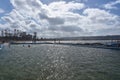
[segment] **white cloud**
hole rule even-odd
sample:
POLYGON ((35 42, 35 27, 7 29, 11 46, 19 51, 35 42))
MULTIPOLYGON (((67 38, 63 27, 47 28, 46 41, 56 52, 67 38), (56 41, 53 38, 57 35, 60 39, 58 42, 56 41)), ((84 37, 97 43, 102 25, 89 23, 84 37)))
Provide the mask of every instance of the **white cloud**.
POLYGON ((5 11, 4 10, 0 8, 0 13, 4 13, 5 11))
POLYGON ((109 9, 117 9, 116 5, 119 4, 120 4, 120 0, 116 0, 112 2, 110 2, 104 5, 104 8, 109 9))
POLYGON ((112 14, 104 10, 99 9, 95 8, 90 8, 86 9, 83 13, 87 16, 86 17, 87 20, 85 21, 88 21, 88 25, 90 26, 85 28, 95 30, 107 29, 112 27, 113 28, 118 27, 115 25, 119 24, 120 19, 119 21, 120 17, 119 16, 112 14))
MULTIPOLYGON (((32 32, 37 31, 40 37, 56 37, 75 36, 92 35, 96 35, 101 34, 99 33, 108 29, 109 30, 116 28, 119 28, 120 22, 119 24, 120 18, 120 17, 116 15, 114 15, 104 10, 103 10, 96 8, 89 8, 85 9, 85 4, 76 2, 69 2, 61 1, 53 2, 47 5, 48 4, 44 4, 39 0, 11 0, 11 2, 14 8, 11 12, 1 18, 3 20, 7 22, 3 25, 2 23, 0 27, 1 30, 4 25, 7 26, 3 28, 15 28, 19 29, 23 31, 32 32), (77 10, 83 10, 83 13, 81 14, 74 12, 77 10)), ((111 32, 112 35, 115 32, 111 32)))
POLYGON ((61 2, 54 2, 48 5, 48 7, 54 11, 58 11, 67 12, 71 10, 75 10, 84 8, 86 6, 82 3, 68 2, 68 3, 64 1, 59 1, 61 2))

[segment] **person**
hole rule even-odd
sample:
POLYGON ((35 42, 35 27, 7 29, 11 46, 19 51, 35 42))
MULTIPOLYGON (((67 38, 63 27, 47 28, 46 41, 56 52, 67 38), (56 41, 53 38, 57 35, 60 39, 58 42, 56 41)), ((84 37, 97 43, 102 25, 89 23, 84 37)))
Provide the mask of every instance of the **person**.
POLYGON ((11 45, 9 42, 8 45, 9 49, 11 45))
POLYGON ((0 44, 0 51, 4 46, 5 40, 4 42, 3 40, 0 44))
POLYGON ((29 48, 32 46, 28 45, 29 48))

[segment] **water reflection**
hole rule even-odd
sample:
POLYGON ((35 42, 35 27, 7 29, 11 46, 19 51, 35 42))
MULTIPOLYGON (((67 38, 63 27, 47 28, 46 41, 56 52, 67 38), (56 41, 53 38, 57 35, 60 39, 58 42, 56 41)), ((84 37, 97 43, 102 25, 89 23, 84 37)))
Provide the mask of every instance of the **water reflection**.
POLYGON ((10 47, 12 48, 7 48, 1 51, 0 52, 0 80, 119 80, 120 78, 120 55, 120 51, 103 49, 90 48, 80 47, 71 46, 59 45, 52 45, 48 44, 50 45, 32 45, 29 49, 25 44, 24 48, 22 45, 15 45, 10 47))

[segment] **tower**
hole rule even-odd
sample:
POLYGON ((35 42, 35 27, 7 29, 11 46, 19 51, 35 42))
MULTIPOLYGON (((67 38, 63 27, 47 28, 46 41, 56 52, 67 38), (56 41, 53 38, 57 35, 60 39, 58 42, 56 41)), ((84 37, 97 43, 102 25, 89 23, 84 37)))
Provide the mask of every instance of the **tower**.
POLYGON ((15 38, 17 35, 17 31, 18 30, 14 29, 14 34, 15 38))
POLYGON ((37 34, 37 32, 34 32, 33 39, 34 42, 36 42, 37 34))
POLYGON ((5 30, 5 37, 9 36, 8 35, 8 32, 6 28, 5 30))

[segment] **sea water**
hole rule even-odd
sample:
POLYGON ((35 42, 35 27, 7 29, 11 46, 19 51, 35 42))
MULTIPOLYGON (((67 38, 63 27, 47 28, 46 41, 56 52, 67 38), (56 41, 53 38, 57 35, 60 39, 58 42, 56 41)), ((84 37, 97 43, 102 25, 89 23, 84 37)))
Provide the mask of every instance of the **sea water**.
POLYGON ((11 48, 7 47, 1 50, 0 51, 0 80, 120 80, 120 51, 118 50, 105 49, 95 48, 91 48, 65 45, 45 44, 41 44, 37 45, 31 45, 29 48, 28 45, 11 45, 11 48))

